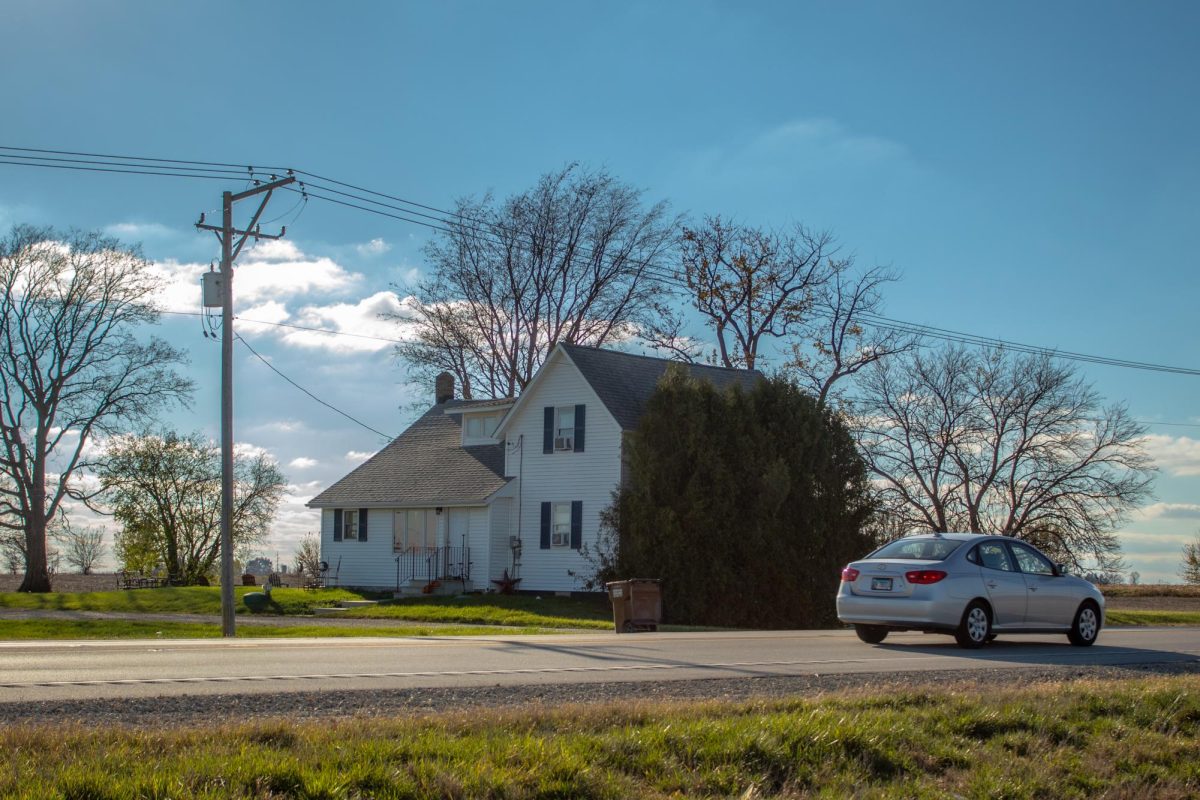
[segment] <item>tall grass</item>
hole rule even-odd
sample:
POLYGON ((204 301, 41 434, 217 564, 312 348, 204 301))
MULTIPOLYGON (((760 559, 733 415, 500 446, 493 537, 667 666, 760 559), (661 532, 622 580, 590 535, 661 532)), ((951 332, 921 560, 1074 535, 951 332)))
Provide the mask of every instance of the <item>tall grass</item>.
POLYGON ((895 690, 749 703, 618 704, 537 711, 477 711, 413 719, 360 719, 300 724, 278 721, 185 730, 102 730, 58 726, 0 728, 0 796, 22 798, 247 797, 260 798, 505 798, 830 797, 977 798, 1190 797, 1200 793, 1200 676, 1044 685, 1020 689, 945 686, 941 692, 895 690))

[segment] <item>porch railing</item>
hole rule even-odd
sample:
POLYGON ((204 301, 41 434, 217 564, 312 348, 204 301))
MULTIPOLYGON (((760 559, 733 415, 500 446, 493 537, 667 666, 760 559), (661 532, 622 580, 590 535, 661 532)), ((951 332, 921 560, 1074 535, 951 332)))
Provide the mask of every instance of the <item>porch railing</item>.
POLYGON ((427 583, 449 580, 466 582, 470 580, 470 548, 465 546, 445 546, 443 547, 415 547, 396 553, 397 565, 397 591, 402 583, 418 580, 427 583))

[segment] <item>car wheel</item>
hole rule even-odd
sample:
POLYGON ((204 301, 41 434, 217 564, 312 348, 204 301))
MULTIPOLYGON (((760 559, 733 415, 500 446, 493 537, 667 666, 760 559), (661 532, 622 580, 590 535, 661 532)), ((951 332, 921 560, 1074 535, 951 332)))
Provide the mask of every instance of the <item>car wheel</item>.
POLYGON ((879 644, 885 639, 888 633, 887 628, 881 626, 867 625, 860 625, 855 625, 855 631, 859 639, 864 642, 870 644, 879 644))
POLYGON ((1076 613, 1072 627, 1068 634, 1068 638, 1071 644, 1078 646, 1091 646, 1096 640, 1101 628, 1100 615, 1095 604, 1089 601, 1082 604, 1076 613))
POLYGON ((990 615, 986 606, 980 601, 976 600, 970 603, 965 610, 959 626, 955 633, 956 640, 960 647, 971 649, 976 649, 986 644, 991 634, 991 624, 990 615))

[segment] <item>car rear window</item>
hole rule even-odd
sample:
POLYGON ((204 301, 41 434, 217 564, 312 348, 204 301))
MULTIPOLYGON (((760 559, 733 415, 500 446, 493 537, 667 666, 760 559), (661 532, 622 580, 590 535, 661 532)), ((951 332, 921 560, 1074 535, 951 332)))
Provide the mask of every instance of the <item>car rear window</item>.
POLYGON ((873 559, 943 560, 956 550, 962 543, 961 541, 935 538, 924 539, 899 539, 884 546, 869 556, 873 559))

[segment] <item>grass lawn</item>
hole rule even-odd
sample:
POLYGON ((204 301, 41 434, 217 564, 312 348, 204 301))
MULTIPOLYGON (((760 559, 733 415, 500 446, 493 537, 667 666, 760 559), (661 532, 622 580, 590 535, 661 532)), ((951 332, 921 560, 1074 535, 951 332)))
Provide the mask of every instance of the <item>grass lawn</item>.
POLYGON ((988 798, 1193 797, 1200 789, 1200 676, 1185 676, 1040 685, 987 691, 949 684, 939 692, 897 690, 844 692, 819 698, 730 703, 611 704, 536 710, 478 710, 438 716, 305 722, 278 721, 170 730, 97 729, 62 726, 0 728, 0 796, 16 798, 250 797, 363 798, 596 798, 739 797, 988 798))
MULTIPOLYGON (((221 614, 220 587, 191 586, 145 589, 71 593, 67 592, 36 593, 0 592, 0 608, 135 613, 221 614)), ((275 614, 312 614, 312 608, 335 605, 338 600, 362 599, 364 594, 344 589, 309 590, 285 588, 272 591, 272 600, 276 607, 275 614)), ((240 599, 245 593, 261 591, 261 587, 240 587, 235 587, 236 613, 250 613, 240 599)))
POLYGON ((427 622, 493 625, 510 625, 612 630, 612 607, 606 598, 588 599, 551 596, 492 595, 465 595, 453 597, 425 597, 381 602, 378 606, 352 609, 345 615, 353 617, 396 619, 427 622))

